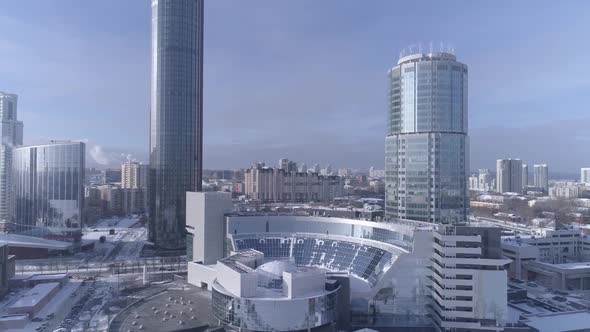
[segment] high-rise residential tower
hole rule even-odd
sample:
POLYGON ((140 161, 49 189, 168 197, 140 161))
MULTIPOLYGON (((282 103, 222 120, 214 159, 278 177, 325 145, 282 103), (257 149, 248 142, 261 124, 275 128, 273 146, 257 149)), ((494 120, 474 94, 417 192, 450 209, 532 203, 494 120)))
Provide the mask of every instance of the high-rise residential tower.
POLYGON ((527 192, 527 188, 529 184, 528 181, 528 172, 529 174, 528 165, 526 164, 522 164, 522 192, 525 193, 527 192))
POLYGON ((397 65, 388 72, 389 80, 389 106, 386 143, 386 217, 390 219, 401 218, 439 223, 447 223, 460 222, 466 219, 468 204, 467 188, 468 166, 468 107, 467 102, 468 80, 468 70, 466 65, 457 61, 455 55, 448 53, 421 53, 401 57, 397 65))
POLYGON ((12 166, 13 152, 14 148, 23 144, 23 123, 17 120, 17 104, 18 98, 16 94, 5 93, 0 91, 0 133, 2 141, 0 147, 0 228, 10 227, 11 223, 13 222, 12 217, 14 204, 12 195, 12 166))
POLYGON ((544 193, 548 193, 549 186, 548 181, 548 166, 545 164, 536 164, 538 165, 534 165, 534 186, 542 189, 544 193))
POLYGON ((521 193, 523 192, 522 178, 523 172, 523 167, 521 159, 498 159, 496 167, 496 186, 497 192, 502 193, 508 192, 521 193))
POLYGON ((581 175, 580 182, 583 183, 590 183, 590 168, 581 168, 581 175))
POLYGON ((202 187, 202 167, 203 41, 204 0, 152 0, 152 69, 150 152, 149 209, 149 239, 158 247, 164 249, 179 249, 185 247, 185 225, 186 191, 200 191, 202 187))

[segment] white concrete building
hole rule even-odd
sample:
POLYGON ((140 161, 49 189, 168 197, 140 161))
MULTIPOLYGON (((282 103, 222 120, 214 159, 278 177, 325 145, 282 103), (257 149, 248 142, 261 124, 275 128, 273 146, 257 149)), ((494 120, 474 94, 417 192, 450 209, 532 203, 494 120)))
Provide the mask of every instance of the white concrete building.
POLYGON ((500 245, 501 241, 501 228, 472 227, 440 225, 434 236, 432 263, 432 280, 433 316, 436 327, 441 331, 453 330, 476 331, 502 331, 507 317, 507 273, 506 268, 510 260, 503 258, 500 245))
POLYGON ((148 203, 148 173, 149 169, 148 165, 132 161, 128 161, 121 165, 121 186, 123 193, 123 210, 127 213, 142 213, 147 211, 148 203))
POLYGON ((311 172, 286 171, 282 168, 275 168, 265 167, 264 164, 256 164, 245 171, 245 193, 247 197, 254 200, 276 202, 299 202, 322 201, 329 201, 344 194, 344 178, 336 175, 321 175, 311 172))
POLYGON ((188 282, 212 291, 214 316, 224 325, 231 328, 284 331, 300 329, 303 323, 316 327, 331 321, 350 321, 350 315, 398 328, 431 328, 436 326, 441 330, 465 327, 470 330, 499 331, 502 327, 506 304, 506 272, 503 267, 510 261, 501 258, 499 228, 457 227, 443 226, 435 233, 436 224, 402 220, 388 223, 284 213, 241 213, 223 214, 225 197, 209 203, 207 193, 190 193, 187 197, 187 231, 191 232, 192 252, 188 265, 188 282), (332 316, 334 298, 338 304, 337 317, 332 316), (314 320, 306 319, 302 312, 313 313, 314 320), (311 297, 316 299, 313 308, 307 302, 311 297), (256 304, 249 312, 247 303, 256 304))
POLYGON ((585 185, 575 182, 557 182, 550 187, 548 192, 550 197, 553 197, 569 199, 578 198, 585 189, 585 185))
POLYGON ((581 183, 585 183, 590 184, 590 168, 581 168, 581 176, 580 181, 581 183))
POLYGON ((187 192, 186 202, 187 202, 186 220, 187 240, 187 260, 190 261, 202 262, 202 264, 215 264, 218 260, 222 259, 225 251, 224 244, 225 240, 223 235, 225 232, 224 214, 232 212, 233 207, 232 202, 231 193, 223 192, 187 192))

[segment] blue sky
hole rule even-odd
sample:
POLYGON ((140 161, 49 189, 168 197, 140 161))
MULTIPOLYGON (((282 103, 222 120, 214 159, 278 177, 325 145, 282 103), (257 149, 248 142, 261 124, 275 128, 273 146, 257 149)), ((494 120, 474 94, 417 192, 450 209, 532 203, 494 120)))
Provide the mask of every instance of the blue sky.
MULTIPOLYGON (((309 163, 330 163, 335 167, 367 168, 372 165, 382 168, 386 116, 387 70, 396 63, 400 51, 409 45, 421 43, 426 50, 431 41, 437 48, 441 41, 453 47, 459 60, 469 65, 469 113, 471 148, 471 168, 492 167, 498 157, 519 157, 529 163, 548 163, 551 170, 573 173, 590 164, 590 109, 590 68, 589 61, 590 1, 566 1, 382 1, 322 0, 282 1, 270 0, 207 0, 205 18, 205 168, 241 168, 258 159, 272 163, 283 157, 309 163)), ((150 67, 150 1, 146 1, 0 0, 0 90, 19 94, 19 116, 25 123, 25 143, 34 143, 56 138, 85 139, 88 143, 91 163, 112 164, 128 155, 145 161, 148 147, 150 67)))

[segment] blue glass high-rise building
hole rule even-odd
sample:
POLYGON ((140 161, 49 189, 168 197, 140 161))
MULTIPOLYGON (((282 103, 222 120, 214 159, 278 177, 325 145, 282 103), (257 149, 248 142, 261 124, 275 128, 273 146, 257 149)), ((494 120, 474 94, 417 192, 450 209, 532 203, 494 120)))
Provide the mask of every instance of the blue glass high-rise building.
POLYGON ((202 111, 203 79, 203 0, 152 0, 152 75, 150 136, 149 223, 149 238, 157 246, 164 249, 179 249, 185 247, 185 223, 186 191, 201 191, 202 173, 202 111))
POLYGON ((425 54, 420 53, 401 57, 397 65, 389 71, 389 94, 388 131, 386 139, 386 217, 390 219, 407 219, 440 223, 451 223, 465 221, 468 207, 467 187, 468 163, 467 79, 468 75, 467 66, 457 61, 455 55, 441 52, 425 54))

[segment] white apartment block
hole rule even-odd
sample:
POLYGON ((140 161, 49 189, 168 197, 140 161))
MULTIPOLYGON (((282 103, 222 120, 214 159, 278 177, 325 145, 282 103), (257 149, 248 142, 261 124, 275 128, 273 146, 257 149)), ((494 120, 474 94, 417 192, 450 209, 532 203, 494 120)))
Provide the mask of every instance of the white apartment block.
POLYGON ((553 186, 549 188, 549 196, 552 197, 564 198, 569 199, 578 198, 585 189, 585 185, 575 182, 557 182, 553 186))
POLYGON ((502 331, 507 317, 507 273, 506 268, 511 261, 502 257, 501 244, 501 229, 495 228, 440 225, 434 235, 431 275, 432 287, 432 316, 438 331, 502 331))
POLYGON ((580 181, 581 183, 585 183, 590 184, 590 168, 581 168, 581 176, 580 181))
POLYGON ((128 161, 121 165, 121 188, 130 188, 134 189, 141 188, 147 188, 148 184, 148 165, 143 164, 138 162, 128 161))
POLYGON ((344 178, 334 175, 318 175, 317 173, 307 172, 286 171, 281 169, 266 167, 261 164, 256 164, 245 171, 245 192, 247 197, 254 200, 278 202, 298 202, 321 201, 329 201, 336 197, 342 196, 344 191, 344 178))

